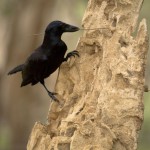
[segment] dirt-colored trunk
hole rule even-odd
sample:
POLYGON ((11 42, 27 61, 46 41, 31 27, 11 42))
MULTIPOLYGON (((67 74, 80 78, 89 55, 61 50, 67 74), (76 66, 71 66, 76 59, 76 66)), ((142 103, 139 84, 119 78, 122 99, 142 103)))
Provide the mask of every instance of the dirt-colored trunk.
POLYGON ((139 13, 143 0, 110 0, 89 0, 87 9, 83 19, 83 27, 92 29, 99 28, 105 28, 107 29, 86 30, 80 39, 77 48, 80 53, 80 58, 75 60, 71 58, 70 62, 64 63, 61 67, 59 76, 55 91, 60 95, 61 106, 54 102, 51 104, 48 116, 48 125, 43 125, 37 122, 33 128, 27 147, 30 150, 100 150, 136 150, 138 136, 143 120, 143 102, 145 65, 148 47, 147 27, 144 18, 141 22, 138 28, 137 34, 133 37, 139 13))

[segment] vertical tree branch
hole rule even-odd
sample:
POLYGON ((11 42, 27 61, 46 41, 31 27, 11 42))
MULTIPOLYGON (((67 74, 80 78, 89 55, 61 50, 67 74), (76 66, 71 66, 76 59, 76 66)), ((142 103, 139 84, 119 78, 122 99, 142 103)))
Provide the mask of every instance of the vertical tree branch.
POLYGON ((139 13, 143 0, 115 0, 111 1, 107 0, 89 0, 87 9, 83 19, 83 28, 106 28, 108 29, 87 30, 80 39, 77 48, 80 53, 80 59, 71 59, 69 63, 64 63, 61 67, 60 73, 56 87, 56 91, 60 94, 61 106, 56 103, 52 103, 48 115, 48 125, 43 125, 37 122, 32 131, 28 144, 28 150, 36 149, 40 149, 44 150, 48 149, 61 150, 88 150, 92 149, 97 150, 106 150, 110 149, 119 150, 133 150, 137 149, 137 140, 140 128, 143 121, 143 103, 145 63, 147 54, 148 46, 147 28, 145 19, 142 20, 138 28, 136 36, 132 36, 136 28, 136 25, 139 13))

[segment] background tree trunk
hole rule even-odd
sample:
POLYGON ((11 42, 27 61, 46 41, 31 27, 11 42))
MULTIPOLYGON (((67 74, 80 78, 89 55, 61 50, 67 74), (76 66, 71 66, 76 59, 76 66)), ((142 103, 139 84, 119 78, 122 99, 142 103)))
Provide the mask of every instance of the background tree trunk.
MULTIPOLYGON (((0 2, 0 9, 2 5, 6 6, 6 18, 1 19, 0 29, 0 68, 0 132, 0 149, 6 150, 25 150, 26 148, 28 138, 32 128, 36 120, 40 120, 41 122, 45 122, 50 102, 51 102, 49 97, 41 85, 37 84, 35 87, 28 86, 20 89, 21 79, 21 74, 16 74, 13 76, 7 76, 8 71, 17 65, 22 64, 32 51, 40 45, 43 39, 43 36, 33 36, 33 34, 43 32, 50 21, 57 20, 61 20, 68 23, 76 25, 77 24, 77 20, 71 12, 71 10, 73 14, 74 10, 71 6, 72 4, 70 0, 64 0, 62 4, 62 0, 57 0, 53 1, 49 0, 36 0, 32 1, 28 0, 15 0, 10 2, 10 0, 3 0, 4 2, 0 2), (62 8, 66 11, 61 11, 60 8, 62 8), (1 38, 2 34, 4 36, 1 38)), ((55 73, 55 77, 53 74, 48 80, 47 78, 46 83, 51 91, 54 87, 57 76, 55 73)), ((78 4, 80 0, 72 2, 78 4)), ((75 43, 70 43, 73 45, 75 43)), ((0 17, 1 18, 1 12, 0 17)))
POLYGON ((54 102, 50 106, 48 117, 48 125, 43 125, 40 123, 36 123, 32 131, 27 147, 28 150, 48 150, 46 149, 53 150, 92 150, 106 150, 110 149, 119 150, 133 150, 137 149, 137 140, 140 128, 143 121, 143 103, 145 63, 148 47, 147 27, 144 18, 140 24, 136 36, 132 36, 136 28, 136 25, 139 13, 143 0, 127 0, 117 1, 89 0, 88 6, 83 21, 83 28, 108 28, 106 29, 101 29, 85 31, 82 38, 80 38, 77 49, 80 53, 80 59, 71 59, 69 63, 64 63, 61 67, 56 89, 60 96, 61 106, 54 102))
MULTIPOLYGON (((16 6, 12 8, 13 13, 9 19, 9 24, 7 24, 9 32, 7 34, 8 39, 7 43, 7 47, 5 49, 6 54, 5 55, 6 57, 5 69, 3 73, 5 74, 2 79, 2 84, 1 89, 3 104, 3 114, 4 118, 7 118, 5 123, 8 122, 7 126, 10 131, 10 143, 9 149, 14 150, 18 150, 20 149, 25 150, 31 127, 35 121, 40 118, 42 122, 46 120, 42 118, 44 114, 45 116, 47 112, 44 111, 47 106, 48 110, 49 101, 41 102, 42 95, 37 88, 20 88, 21 79, 21 75, 17 74, 14 76, 8 77, 7 74, 8 70, 24 62, 26 57, 35 49, 42 37, 37 37, 31 36, 35 33, 39 33, 41 30, 45 18, 43 17, 47 9, 54 9, 49 7, 54 5, 54 2, 48 2, 47 0, 27 1, 22 0, 12 4, 16 6), (42 107, 37 107, 37 104, 41 106, 42 107)), ((51 18, 51 15, 48 16, 51 18)), ((43 94, 44 96, 44 91, 43 94)))

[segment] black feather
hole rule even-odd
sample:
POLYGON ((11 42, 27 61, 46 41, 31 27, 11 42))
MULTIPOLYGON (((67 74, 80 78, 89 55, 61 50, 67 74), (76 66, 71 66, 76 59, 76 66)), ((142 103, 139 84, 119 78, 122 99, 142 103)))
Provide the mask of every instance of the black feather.
POLYGON ((38 83, 39 82, 43 85, 46 90, 51 98, 55 100, 57 100, 54 96, 54 94, 49 91, 48 90, 45 85, 44 83, 44 79, 48 77, 50 75, 58 68, 59 68, 62 62, 67 60, 69 57, 77 55, 78 57, 78 52, 74 51, 68 55, 67 54, 67 58, 64 58, 64 56, 67 50, 67 46, 66 45, 61 39, 61 35, 65 32, 74 32, 79 30, 79 28, 62 22, 60 21, 54 21, 48 25, 45 31, 45 34, 43 42, 41 46, 40 46, 27 58, 26 62, 22 65, 20 65, 15 68, 8 73, 9 75, 17 72, 22 71, 22 78, 23 80, 21 84, 21 87, 26 85, 29 84, 34 85, 38 83))
POLYGON ((20 65, 16 67, 9 72, 8 71, 8 75, 9 75, 19 72, 23 70, 24 64, 20 65))

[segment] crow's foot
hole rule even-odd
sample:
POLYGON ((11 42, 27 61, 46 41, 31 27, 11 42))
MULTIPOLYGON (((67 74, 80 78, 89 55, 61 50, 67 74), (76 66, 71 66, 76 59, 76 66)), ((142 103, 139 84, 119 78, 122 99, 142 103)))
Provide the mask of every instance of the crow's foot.
POLYGON ((53 92, 48 92, 48 94, 51 98, 53 100, 59 103, 59 100, 54 96, 58 94, 53 92))
POLYGON ((79 58, 79 52, 75 50, 70 52, 69 52, 66 57, 65 59, 64 57, 64 61, 67 61, 70 57, 74 56, 72 57, 78 56, 79 58))

